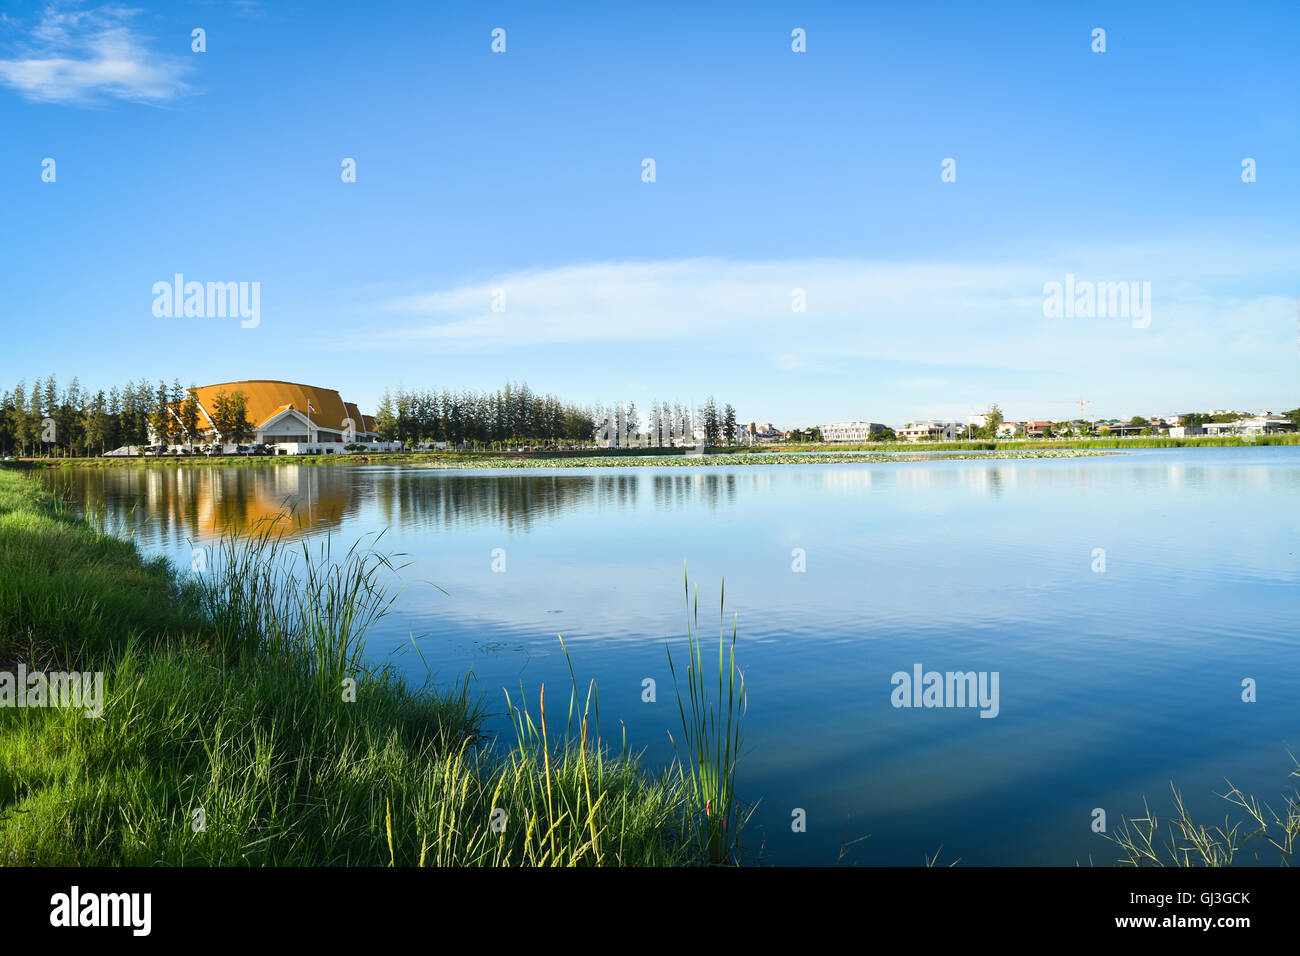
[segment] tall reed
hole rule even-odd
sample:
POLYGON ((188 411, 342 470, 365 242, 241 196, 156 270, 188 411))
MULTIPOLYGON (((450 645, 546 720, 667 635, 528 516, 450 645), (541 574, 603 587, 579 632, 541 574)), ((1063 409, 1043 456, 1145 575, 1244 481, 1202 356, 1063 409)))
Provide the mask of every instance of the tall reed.
POLYGON ((714 864, 738 862, 741 856, 741 832, 754 809, 742 806, 736 795, 735 780, 742 740, 741 720, 748 706, 743 675, 736 666, 735 655, 738 622, 733 620, 728 641, 725 613, 725 580, 721 592, 716 694, 712 693, 704 664, 702 640, 697 637, 699 622, 699 590, 692 596, 689 577, 684 568, 684 583, 688 606, 685 681, 687 695, 684 702, 671 647, 667 654, 676 689, 683 734, 681 746, 674 739, 687 785, 693 818, 691 828, 703 861, 714 864))
POLYGON ((196 562, 194 584, 202 606, 212 625, 216 647, 229 660, 262 656, 300 656, 322 684, 334 685, 363 671, 366 640, 373 627, 387 614, 402 591, 388 587, 386 576, 403 568, 359 538, 340 556, 335 554, 333 536, 327 535, 314 546, 309 536, 296 541, 290 536, 292 511, 261 520, 245 531, 230 529, 196 562))

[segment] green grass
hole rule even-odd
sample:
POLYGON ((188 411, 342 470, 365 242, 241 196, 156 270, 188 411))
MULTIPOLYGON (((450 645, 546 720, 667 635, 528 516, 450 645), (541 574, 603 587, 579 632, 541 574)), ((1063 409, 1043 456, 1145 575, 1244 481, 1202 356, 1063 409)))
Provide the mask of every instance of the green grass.
POLYGON ((388 583, 399 568, 392 557, 358 546, 337 555, 328 544, 294 545, 265 526, 214 547, 204 572, 186 584, 164 563, 143 561, 136 549, 75 517, 24 476, 5 470, 0 482, 0 665, 104 671, 106 704, 101 720, 67 708, 0 708, 0 862, 23 865, 685 865, 712 863, 691 784, 700 774, 690 762, 647 771, 624 739, 614 750, 601 740, 594 684, 580 703, 574 674, 562 729, 543 686, 534 711, 523 699, 507 700, 516 739, 497 742, 483 737, 484 703, 472 695, 468 679, 449 687, 411 687, 389 667, 366 663, 364 642, 396 598, 388 583))
MULTIPOLYGON (((688 692, 685 702, 678 687, 678 702, 683 734, 678 754, 685 752, 682 762, 686 768, 700 858, 716 864, 740 861, 742 856, 741 835, 753 808, 743 806, 736 795, 735 780, 742 742, 741 719, 747 706, 743 675, 734 661, 737 626, 734 621, 728 641, 725 614, 725 584, 720 599, 720 631, 718 647, 716 696, 710 686, 702 641, 697 638, 699 593, 692 596, 688 577, 684 579, 690 615, 687 626, 687 658, 684 677, 688 692)), ((669 648, 669 666, 675 682, 679 679, 669 648)))
POLYGON ((111 649, 121 647, 134 635, 158 644, 197 625, 197 607, 161 561, 144 561, 131 542, 96 533, 52 495, 13 471, 1 470, 0 475, 0 663, 22 660, 37 664, 56 659, 70 669, 104 657, 111 649))
MULTIPOLYGON (((1222 825, 1208 827, 1193 820, 1179 791, 1171 785, 1173 811, 1163 826, 1144 798, 1145 816, 1138 818, 1124 819, 1115 833, 1107 835, 1120 852, 1119 862, 1129 866, 1216 867, 1234 866, 1239 863, 1293 866, 1300 839, 1300 786, 1283 795, 1278 807, 1264 803, 1226 781, 1228 789, 1220 796, 1230 808, 1222 825)), ((1292 755, 1295 768, 1289 776, 1300 777, 1300 762, 1292 755)))

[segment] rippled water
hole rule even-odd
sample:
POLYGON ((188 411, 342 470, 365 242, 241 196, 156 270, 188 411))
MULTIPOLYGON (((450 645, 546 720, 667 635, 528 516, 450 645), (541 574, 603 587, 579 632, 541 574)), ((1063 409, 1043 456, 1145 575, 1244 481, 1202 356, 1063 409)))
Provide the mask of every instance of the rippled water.
POLYGON ((84 503, 103 502, 110 524, 188 568, 191 546, 222 529, 296 504, 313 534, 333 533, 345 542, 385 529, 379 548, 407 554, 409 586, 369 649, 422 680, 420 657, 400 651, 413 633, 441 681, 471 670, 492 703, 505 704, 501 688, 567 687, 570 678, 555 635, 564 634, 580 681, 598 680, 602 733, 616 742, 622 732, 656 764, 671 755, 666 731, 680 729, 663 643, 684 638, 683 563, 700 591, 701 617, 713 629, 724 575, 727 623, 739 616, 739 656, 750 689, 741 793, 761 802, 749 840, 770 863, 834 863, 847 842, 846 862, 916 865, 943 846, 941 862, 1070 864, 1114 860, 1112 846, 1090 830, 1093 808, 1105 808, 1113 828, 1123 814, 1141 816, 1143 794, 1164 811, 1172 779, 1204 823, 1222 822, 1224 779, 1272 801, 1288 788, 1289 748, 1300 754, 1300 638, 1297 634, 1300 447, 1150 449, 1089 459, 487 472, 380 466, 204 467, 83 470, 60 474, 61 493, 84 503), (999 672, 1000 713, 991 720, 968 708, 894 708, 890 675, 918 664, 927 670, 999 672), (646 676, 659 684, 656 704, 640 700, 646 676), (1258 702, 1241 701, 1244 678, 1258 681, 1258 702), (807 833, 790 832, 795 808, 807 811, 807 833), (504 549, 505 572, 493 572, 494 549, 504 549), (1096 548, 1105 549, 1106 572, 1094 572, 1096 548), (805 555, 806 571, 794 572, 795 548, 805 555))

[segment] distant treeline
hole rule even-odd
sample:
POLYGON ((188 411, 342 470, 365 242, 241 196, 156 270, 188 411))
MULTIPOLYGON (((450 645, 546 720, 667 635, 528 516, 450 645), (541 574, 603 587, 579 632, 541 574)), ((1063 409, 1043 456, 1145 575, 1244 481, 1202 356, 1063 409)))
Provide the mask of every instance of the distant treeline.
MULTIPOLYGON (((692 434, 692 412, 680 404, 653 403, 643 418, 633 402, 594 407, 571 405, 553 395, 536 393, 525 383, 509 383, 495 392, 436 390, 386 391, 375 414, 376 428, 381 440, 404 443, 446 442, 450 444, 505 445, 564 443, 589 443, 596 437, 613 444, 630 444, 641 435, 649 444, 666 445, 692 434)), ((734 441, 737 431, 734 409, 728 404, 721 411, 710 396, 699 410, 698 421, 711 444, 734 441)))
MULTIPOLYGON (((62 389, 53 375, 28 384, 24 381, 0 395, 0 454, 71 456, 97 455, 124 445, 148 445, 151 432, 174 442, 184 441, 184 429, 169 409, 175 408, 196 435, 203 425, 188 389, 177 380, 152 384, 145 379, 104 390, 84 390, 76 377, 62 389)), ((525 384, 510 384, 495 392, 435 390, 386 392, 374 418, 383 440, 408 442, 439 441, 462 444, 540 441, 592 441, 595 428, 594 412, 533 391, 525 384)), ((253 423, 247 421, 242 393, 231 392, 228 408, 211 410, 231 435, 238 433, 238 440, 251 439, 253 423)))
POLYGON ((28 387, 24 381, 0 395, 0 454, 44 454, 66 456, 97 454, 124 445, 143 445, 147 443, 150 423, 164 424, 168 416, 167 407, 170 402, 182 403, 187 393, 176 380, 168 387, 162 380, 152 385, 146 379, 105 390, 84 390, 75 376, 66 387, 60 388, 52 375, 43 380, 38 378, 28 387))
MULTIPOLYGON (((492 446, 528 444, 591 443, 598 432, 616 421, 621 444, 641 433, 653 444, 671 444, 672 438, 691 434, 692 411, 679 404, 655 403, 647 414, 650 432, 644 434, 634 402, 607 408, 579 406, 531 389, 526 383, 509 383, 495 391, 434 389, 386 391, 374 416, 380 438, 405 444, 445 441, 453 445, 492 446)), ((143 379, 104 390, 85 390, 75 376, 65 388, 51 375, 0 393, 0 455, 93 456, 125 445, 147 446, 151 434, 175 444, 186 440, 187 432, 196 439, 205 426, 188 388, 175 379, 170 385, 143 379)), ((247 421, 243 394, 235 390, 211 411, 228 440, 251 440, 254 423, 247 421)), ((735 414, 729 404, 721 411, 709 397, 698 416, 712 443, 735 440, 735 414)))
POLYGON ((447 442, 455 445, 536 442, 591 442, 595 427, 594 413, 589 409, 566 403, 553 395, 534 392, 527 384, 510 383, 494 392, 441 389, 386 391, 375 413, 376 430, 382 440, 404 443, 447 442))

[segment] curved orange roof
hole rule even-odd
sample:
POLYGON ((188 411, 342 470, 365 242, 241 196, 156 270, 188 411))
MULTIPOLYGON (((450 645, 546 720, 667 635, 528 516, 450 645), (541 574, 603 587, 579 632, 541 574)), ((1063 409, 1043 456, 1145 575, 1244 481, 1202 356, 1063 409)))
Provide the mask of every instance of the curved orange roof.
POLYGON ((310 417, 313 425, 341 431, 344 417, 349 417, 345 405, 337 390, 275 380, 246 380, 202 386, 191 389, 201 406, 211 416, 218 394, 240 391, 246 396, 248 419, 256 429, 288 406, 310 417), (314 410, 308 411, 309 400, 314 410))

